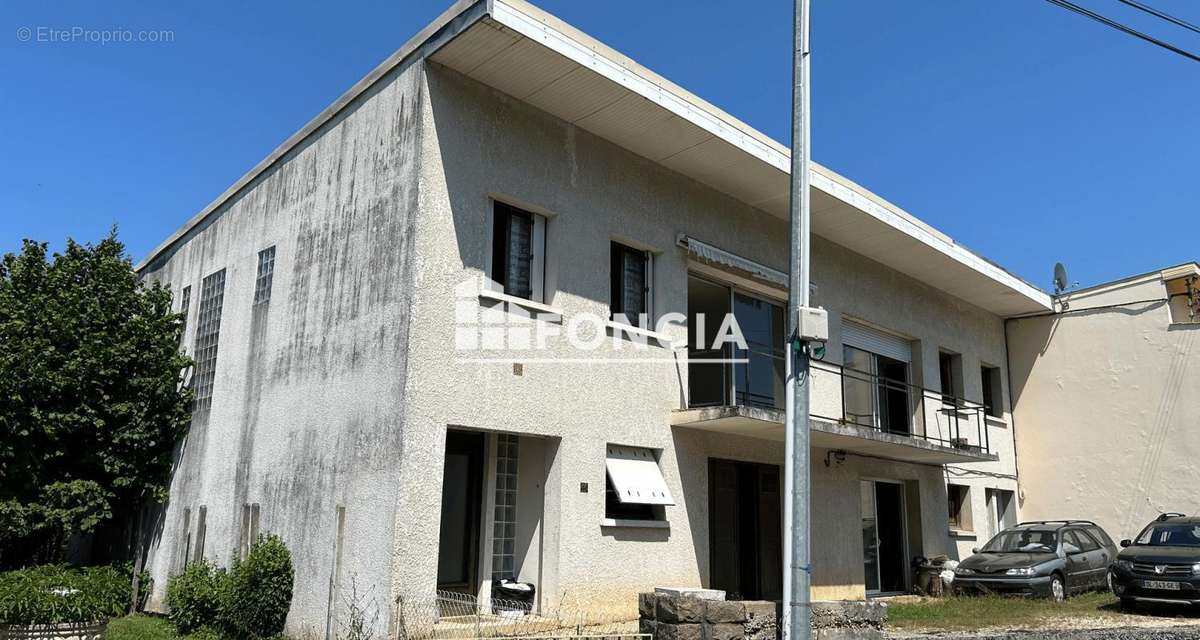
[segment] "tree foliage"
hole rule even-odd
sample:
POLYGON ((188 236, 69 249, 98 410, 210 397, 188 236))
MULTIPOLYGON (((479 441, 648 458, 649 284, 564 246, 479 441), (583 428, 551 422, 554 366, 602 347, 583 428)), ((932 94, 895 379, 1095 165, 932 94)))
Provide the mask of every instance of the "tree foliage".
POLYGON ((165 500, 175 443, 186 432, 191 393, 180 384, 189 361, 178 349, 183 317, 172 312, 170 291, 156 283, 147 285, 136 275, 114 231, 98 243, 82 245, 69 240, 64 251, 49 256, 46 244, 26 240, 19 254, 6 254, 0 261, 0 562, 9 565, 57 559, 67 539, 74 533, 88 532, 110 519, 129 514, 148 501, 165 500), (40 557, 13 557, 35 553, 40 557))

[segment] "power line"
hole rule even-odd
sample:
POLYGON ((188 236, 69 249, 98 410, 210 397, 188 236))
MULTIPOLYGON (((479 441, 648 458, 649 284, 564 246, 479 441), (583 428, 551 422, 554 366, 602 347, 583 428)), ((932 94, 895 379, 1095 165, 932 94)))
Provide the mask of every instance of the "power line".
POLYGON ((1200 27, 1186 21, 1170 15, 1160 10, 1156 9, 1136 0, 1117 0, 1124 4, 1128 5, 1155 16, 1197 33, 1200 33, 1200 27))
POLYGON ((1065 0, 1046 0, 1050 3, 1065 9, 1078 13, 1118 30, 1156 45, 1197 62, 1200 62, 1200 55, 1195 54, 1177 47, 1096 13, 1065 0))

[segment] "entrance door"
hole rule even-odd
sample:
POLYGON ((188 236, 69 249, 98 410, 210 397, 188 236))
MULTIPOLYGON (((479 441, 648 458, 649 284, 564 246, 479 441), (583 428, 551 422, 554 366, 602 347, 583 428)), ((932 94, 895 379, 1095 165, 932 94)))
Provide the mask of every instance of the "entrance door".
POLYGON ((907 587, 907 537, 905 519, 904 489, 902 484, 889 482, 864 480, 860 482, 863 544, 864 554, 864 583, 868 594, 903 592, 907 587))
POLYGON ((782 551, 781 478, 779 466, 710 459, 710 588, 726 590, 728 599, 773 600, 782 596, 782 551))
POLYGON ((482 475, 485 439, 483 432, 447 431, 441 508, 437 589, 476 595, 478 588, 479 540, 482 499, 482 475))

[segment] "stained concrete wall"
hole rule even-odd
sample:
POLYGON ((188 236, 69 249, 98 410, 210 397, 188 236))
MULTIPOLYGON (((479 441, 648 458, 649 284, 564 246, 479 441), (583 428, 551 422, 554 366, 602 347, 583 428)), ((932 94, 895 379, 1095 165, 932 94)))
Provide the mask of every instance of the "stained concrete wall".
MULTIPOLYGON (((429 593, 436 583, 436 528, 429 526, 439 509, 446 428, 453 426, 560 438, 545 488, 543 593, 554 603, 587 602, 594 609, 609 606, 617 616, 632 613, 635 592, 666 584, 699 586, 708 580, 707 457, 781 462, 781 446, 775 442, 709 435, 670 426, 671 412, 682 407, 687 372, 668 347, 619 351, 632 362, 615 365, 533 361, 516 374, 510 362, 463 362, 455 347, 456 284, 478 278, 487 270, 493 197, 547 215, 546 302, 570 316, 581 313, 608 314, 610 239, 633 242, 654 252, 654 312, 686 312, 687 256, 673 244, 681 232, 779 269, 787 260, 785 223, 447 69, 428 66, 416 243, 415 302, 411 334, 403 473, 394 552, 394 597, 408 591, 429 593), (677 505, 666 508, 669 530, 603 527, 606 443, 654 448, 677 505)), ((938 347, 960 351, 968 365, 967 395, 980 399, 979 382, 970 375, 980 360, 1005 367, 1001 319, 822 239, 813 238, 813 272, 819 288, 816 303, 831 309, 835 333, 829 349, 831 361, 840 361, 837 322, 843 313, 880 324, 920 341, 919 379, 936 388, 938 347)), ((920 492, 923 554, 954 553, 947 531, 943 468, 853 457, 840 467, 817 470, 818 500, 829 512, 818 524, 818 597, 862 597, 862 542, 844 533, 860 529, 858 477, 888 477, 916 482, 920 492)), ((992 430, 992 444, 1003 460, 966 470, 972 483, 1012 486, 1011 433, 1006 423, 992 430), (979 476, 975 469, 1008 475, 1001 478, 979 476)), ((581 356, 554 341, 538 358, 581 356)), ((591 356, 613 356, 613 348, 607 341, 591 356)), ((682 327, 668 330, 683 339, 682 327)))
POLYGON ((324 637, 331 602, 335 631, 353 579, 359 593, 377 602, 385 624, 391 580, 390 555, 404 435, 403 398, 406 376, 413 254, 411 230, 416 212, 422 90, 420 65, 396 69, 144 270, 144 276, 169 283, 176 296, 189 284, 192 292, 185 349, 193 352, 202 278, 222 268, 227 271, 212 411, 194 422, 179 454, 168 503, 155 532, 148 565, 155 585, 150 607, 162 611, 167 577, 181 568, 185 539, 183 509, 191 509, 193 536, 199 506, 207 506, 206 558, 227 567, 239 547, 242 504, 260 503, 260 530, 280 535, 292 551, 297 577, 288 631, 324 637), (276 246, 274 279, 270 303, 253 306, 258 250, 276 246), (344 544, 337 548, 337 506, 345 507, 344 544))
POLYGON ((1114 539, 1134 537, 1146 523, 1162 511, 1200 512, 1200 500, 1189 480, 1196 477, 1200 450, 1200 401, 1200 325, 1172 325, 1164 287, 1158 273, 1067 296, 1069 310, 1059 314, 1010 321, 1008 325, 1024 518, 1085 518, 1097 521, 1114 539))

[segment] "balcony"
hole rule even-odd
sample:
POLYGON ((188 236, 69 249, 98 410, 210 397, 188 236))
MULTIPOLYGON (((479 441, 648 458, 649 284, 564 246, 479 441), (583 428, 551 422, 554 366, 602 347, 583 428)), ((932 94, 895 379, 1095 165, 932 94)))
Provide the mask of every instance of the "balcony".
MULTIPOLYGON (((810 400, 811 446, 903 461, 931 464, 964 463, 998 460, 990 451, 985 407, 981 404, 950 396, 906 382, 907 366, 878 367, 874 373, 842 365, 813 360, 810 400)), ((779 441, 784 441, 783 351, 750 341, 746 350, 727 349, 723 352, 692 351, 689 367, 689 407, 675 412, 672 422, 676 426, 779 441)))

